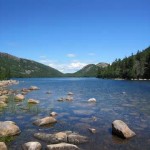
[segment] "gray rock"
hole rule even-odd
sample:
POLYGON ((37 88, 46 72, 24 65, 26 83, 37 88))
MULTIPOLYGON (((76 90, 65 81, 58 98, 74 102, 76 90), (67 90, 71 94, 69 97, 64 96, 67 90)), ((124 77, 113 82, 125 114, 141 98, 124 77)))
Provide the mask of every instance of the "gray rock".
POLYGON ((122 138, 127 138, 125 139, 130 138, 136 135, 127 125, 127 124, 120 120, 115 120, 114 122, 113 120, 112 127, 112 133, 117 135, 118 136, 122 138))
POLYGON ((63 132, 58 132, 60 133, 53 134, 39 133, 35 133, 34 136, 36 138, 44 141, 49 142, 52 144, 56 144, 62 142, 67 142, 67 134, 63 132))
POLYGON ((85 136, 80 135, 76 133, 71 133, 73 134, 69 134, 68 137, 68 143, 75 144, 79 144, 88 142, 88 138, 85 136))
POLYGON ((0 142, 0 150, 7 150, 7 147, 5 143, 4 142, 0 142))
POLYGON ((22 146, 23 150, 41 150, 42 148, 41 144, 38 142, 30 142, 26 143, 22 146))
POLYGON ((95 132, 96 134, 96 129, 92 128, 89 128, 89 131, 94 134, 95 132))
POLYGON ((58 143, 60 144, 55 144, 47 145, 47 148, 45 149, 50 150, 79 150, 79 149, 76 145, 65 143, 58 143))
POLYGON ((76 133, 74 133, 70 131, 65 131, 67 132, 60 132, 53 134, 39 133, 35 133, 34 136, 36 138, 50 143, 53 144, 61 143, 62 142, 74 144, 78 144, 88 142, 88 138, 84 136, 80 135, 76 133))
POLYGON ((38 126, 40 126, 50 124, 56 123, 57 121, 55 118, 51 117, 44 117, 46 118, 39 119, 32 123, 38 126))
POLYGON ((0 137, 13 136, 19 134, 21 132, 19 128, 14 122, 10 121, 3 121, 5 122, 0 122, 0 137))

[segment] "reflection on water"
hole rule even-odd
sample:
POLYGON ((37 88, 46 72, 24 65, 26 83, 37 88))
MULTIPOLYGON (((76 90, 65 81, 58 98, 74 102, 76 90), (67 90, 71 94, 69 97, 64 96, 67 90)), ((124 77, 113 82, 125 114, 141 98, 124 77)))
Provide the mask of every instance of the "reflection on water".
MULTIPOLYGON (((78 132, 89 137, 90 139, 89 143, 79 145, 80 148, 87 150, 97 150, 101 149, 106 150, 114 150, 118 149, 125 150, 142 150, 140 149, 148 150, 150 146, 150 81, 124 81, 104 80, 92 78, 54 78, 50 79, 44 78, 46 79, 20 79, 20 84, 9 87, 12 89, 16 89, 20 90, 23 88, 27 88, 33 85, 38 86, 40 90, 31 92, 26 95, 26 99, 22 102, 15 102, 13 95, 9 99, 9 103, 7 108, 3 109, 0 108, 0 120, 10 120, 16 122, 22 131, 20 135, 13 140, 8 142, 9 149, 12 150, 20 149, 20 147, 23 143, 34 140, 33 134, 40 131, 42 132, 51 133, 68 130, 78 132), (111 134, 111 122, 117 119, 120 119, 127 123, 129 126, 137 135, 133 138, 129 140, 123 140, 111 134), (58 122, 52 126, 38 127, 32 124, 35 120, 49 115, 53 111, 58 113, 57 118, 58 122), (70 102, 66 101, 62 102, 56 101, 62 97, 66 97, 68 92, 73 92, 74 99, 70 102), (27 99, 30 98, 36 99, 40 101, 40 104, 36 105, 32 105, 27 103, 27 99), (94 97, 98 101, 95 103, 88 103, 87 100, 94 97), (96 128, 96 133, 92 135, 87 128, 96 128), (47 94, 45 93, 51 90, 51 94, 47 94)), ((47 143, 41 142, 44 148, 47 143)))

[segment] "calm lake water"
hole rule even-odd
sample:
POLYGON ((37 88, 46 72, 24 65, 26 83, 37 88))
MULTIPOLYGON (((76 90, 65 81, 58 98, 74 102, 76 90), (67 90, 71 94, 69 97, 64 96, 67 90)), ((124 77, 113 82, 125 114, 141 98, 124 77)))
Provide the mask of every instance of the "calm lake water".
MULTIPOLYGON (((32 85, 38 86, 41 89, 36 91, 31 92, 26 95, 26 100, 21 103, 18 107, 14 101, 13 103, 13 98, 10 98, 9 106, 5 109, 0 111, 0 120, 10 120, 15 122, 20 128, 22 132, 19 136, 16 136, 14 140, 8 143, 9 149, 12 150, 21 150, 21 145, 29 141, 38 141, 33 136, 34 133, 39 132, 52 133, 69 130, 76 132, 89 137, 90 141, 88 143, 79 145, 78 146, 84 150, 150 150, 150 81, 127 81, 105 80, 93 78, 44 78, 40 79, 36 78, 37 79, 16 79, 20 81, 20 84, 11 86, 8 88, 20 90, 23 88, 28 88, 32 85), (117 119, 120 119, 127 123, 130 128, 136 133, 136 136, 128 140, 124 140, 117 137, 111 134, 111 122, 117 119), (58 112, 58 118, 57 116, 58 123, 52 126, 44 127, 38 127, 32 124, 34 120, 44 117, 48 116, 53 111, 58 112), (70 102, 59 102, 56 100, 62 97, 66 97, 68 92, 73 92, 74 101, 70 102), (31 106, 27 104, 27 98, 33 98, 39 100, 40 104, 31 106), (96 98, 97 102, 93 104, 86 102, 90 98, 96 98), (89 132, 88 128, 95 128, 97 131, 95 135, 89 132), (46 94, 47 91, 51 91, 52 94, 46 94), (92 120, 93 116, 97 118, 97 120, 92 120)), ((40 141, 43 147, 44 148, 49 143, 42 142, 40 141)))

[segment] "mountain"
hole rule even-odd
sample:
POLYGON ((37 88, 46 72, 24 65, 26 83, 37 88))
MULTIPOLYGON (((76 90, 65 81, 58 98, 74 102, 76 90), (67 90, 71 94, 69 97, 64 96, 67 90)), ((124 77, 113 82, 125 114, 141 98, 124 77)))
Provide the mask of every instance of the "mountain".
POLYGON ((6 53, 1 53, 0 51, 0 79, 10 78, 15 77, 62 77, 63 75, 63 73, 62 73, 57 70, 53 68, 42 64, 34 61, 20 58, 16 57, 6 53))
POLYGON ((138 51, 134 56, 132 53, 132 55, 121 60, 122 59, 116 59, 112 64, 105 68, 101 68, 98 73, 98 77, 101 78, 114 78, 131 79, 150 79, 150 47, 149 47, 142 51, 138 51))
POLYGON ((100 68, 104 68, 108 66, 108 64, 106 63, 100 63, 96 65, 94 64, 90 64, 84 67, 80 70, 74 73, 70 74, 66 74, 66 76, 75 77, 96 77, 98 73, 98 71, 100 68))

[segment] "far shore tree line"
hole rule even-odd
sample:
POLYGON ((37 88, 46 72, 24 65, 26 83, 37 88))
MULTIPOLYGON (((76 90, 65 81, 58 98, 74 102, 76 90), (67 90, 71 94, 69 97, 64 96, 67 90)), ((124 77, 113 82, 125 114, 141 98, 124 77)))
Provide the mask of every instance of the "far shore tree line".
POLYGON ((150 79, 150 47, 148 47, 148 48, 140 52, 141 51, 136 52, 138 53, 134 55, 132 53, 132 55, 121 60, 122 59, 116 59, 112 64, 105 68, 100 68, 98 72, 98 78, 113 78, 130 79, 150 79))

